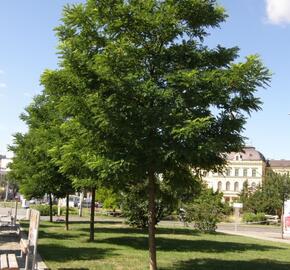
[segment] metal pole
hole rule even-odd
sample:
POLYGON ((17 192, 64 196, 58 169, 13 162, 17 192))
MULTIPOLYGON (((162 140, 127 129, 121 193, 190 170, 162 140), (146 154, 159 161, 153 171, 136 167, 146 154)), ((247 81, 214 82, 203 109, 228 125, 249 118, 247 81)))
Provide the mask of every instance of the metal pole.
POLYGON ((14 224, 15 226, 17 219, 17 214, 18 202, 16 199, 15 204, 15 208, 14 219, 13 223, 14 222, 13 226, 14 224))
POLYGON ((82 212, 83 208, 83 197, 84 195, 82 191, 80 194, 79 212, 79 217, 82 217, 82 214, 83 210, 82 212))

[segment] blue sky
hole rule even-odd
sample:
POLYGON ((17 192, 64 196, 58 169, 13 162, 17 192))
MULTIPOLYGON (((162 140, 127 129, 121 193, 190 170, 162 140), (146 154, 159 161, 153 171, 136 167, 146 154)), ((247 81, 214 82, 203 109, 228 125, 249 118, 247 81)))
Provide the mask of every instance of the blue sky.
MULTIPOLYGON (((289 48, 290 40, 290 0, 218 0, 220 4, 225 7, 229 16, 226 22, 222 24, 220 29, 214 29, 206 41, 209 46, 220 44, 227 47, 236 46, 240 47, 240 60, 242 61, 245 56, 251 54, 259 54, 264 63, 274 74, 269 89, 257 91, 263 102, 263 110, 253 114, 246 125, 244 135, 249 138, 248 143, 254 146, 270 159, 290 159, 290 102, 290 52, 289 48)), ((0 50, 0 153, 6 153, 7 149, 6 145, 12 143, 12 134, 19 131, 25 131, 25 126, 19 119, 19 115, 31 101, 33 96, 41 91, 39 80, 41 73, 47 68, 57 68, 57 57, 56 52, 57 40, 54 35, 53 28, 59 24, 63 4, 81 2, 77 0, 59 0, 55 1, 43 0, 30 0, 22 1, 11 0, 9 1, 0 1, 0 10, 2 11, 0 19, 0 33, 1 37, 0 50)))

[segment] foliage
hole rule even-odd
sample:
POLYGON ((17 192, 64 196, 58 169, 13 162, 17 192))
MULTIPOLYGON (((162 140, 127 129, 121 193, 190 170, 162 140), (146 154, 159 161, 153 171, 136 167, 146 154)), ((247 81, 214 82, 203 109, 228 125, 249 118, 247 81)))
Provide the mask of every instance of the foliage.
POLYGON ((259 212, 255 214, 256 213, 249 212, 247 212, 243 214, 243 221, 249 223, 253 222, 253 223, 257 222, 258 223, 262 222, 262 223, 266 221, 267 219, 265 215, 265 213, 261 213, 259 212))
POLYGON ((217 224, 222 218, 225 212, 228 208, 222 201, 222 193, 215 192, 211 189, 205 189, 198 198, 194 199, 192 203, 187 205, 185 208, 186 213, 185 220, 188 222, 194 222, 194 226, 199 230, 205 232, 213 232, 217 229, 217 224))
MULTIPOLYGON (((40 204, 38 205, 30 206, 30 207, 39 211, 41 216, 49 216, 50 214, 50 209, 49 205, 40 204)), ((52 210, 52 215, 55 216, 58 214, 58 207, 57 205, 53 205, 52 210)), ((60 215, 64 215, 65 211, 66 211, 65 207, 61 207, 60 210, 60 215)), ((74 208, 70 208, 69 211, 71 214, 75 214, 76 210, 74 208)))
MULTIPOLYGON (((127 192, 124 192, 122 198, 123 198, 121 206, 122 208, 122 215, 125 217, 128 224, 134 227, 143 228, 148 228, 148 200, 146 195, 147 193, 146 189, 146 185, 139 184, 131 187, 127 192)), ((156 224, 165 216, 171 214, 173 210, 177 203, 177 199, 165 192, 160 192, 157 198, 156 203, 156 221, 155 219, 156 224)))
POLYGON ((96 196, 96 201, 98 201, 102 203, 104 208, 115 209, 116 209, 120 208, 121 200, 121 195, 111 189, 101 187, 97 189, 96 196))
MULTIPOLYGON (((244 62, 237 63, 238 49, 219 46, 210 50, 203 42, 210 28, 218 27, 226 18, 224 10, 213 0, 177 1, 144 0, 138 1, 87 0, 84 4, 65 6, 61 25, 56 28, 59 44, 60 68, 53 71, 45 71, 41 80, 46 96, 50 97, 65 120, 61 128, 69 138, 56 147, 56 159, 62 171, 71 174, 74 182, 82 186, 96 186, 99 182, 112 188, 118 186, 125 189, 141 184, 147 183, 148 208, 151 263, 156 264, 155 253, 155 241, 156 205, 158 190, 158 177, 162 176, 169 186, 186 190, 201 169, 211 170, 223 166, 226 162, 223 153, 241 150, 244 138, 241 134, 248 114, 259 109, 261 102, 255 95, 256 90, 267 85, 270 78, 269 72, 263 65, 257 56, 248 56, 244 62)), ((157 269, 156 265, 151 265, 152 269, 157 269)))
POLYGON ((72 191, 71 181, 66 176, 60 172, 59 167, 54 163, 49 151, 52 147, 59 139, 59 125, 61 121, 58 118, 53 106, 47 97, 43 94, 42 94, 35 97, 33 102, 27 107, 25 113, 21 115, 21 119, 26 123, 29 129, 27 133, 23 134, 19 133, 15 134, 13 144, 9 148, 14 154, 13 161, 10 165, 11 171, 8 175, 10 179, 14 179, 19 185, 21 193, 25 195, 28 199, 33 197, 40 198, 47 194, 53 194, 57 197, 62 197, 68 192, 72 191))
POLYGON ((244 211, 256 213, 258 212, 262 212, 273 215, 280 215, 282 210, 283 202, 289 198, 290 194, 290 179, 288 174, 278 174, 273 172, 269 172, 266 176, 262 186, 257 187, 256 191, 250 191, 248 187, 248 183, 245 182, 240 198, 244 206, 244 211))

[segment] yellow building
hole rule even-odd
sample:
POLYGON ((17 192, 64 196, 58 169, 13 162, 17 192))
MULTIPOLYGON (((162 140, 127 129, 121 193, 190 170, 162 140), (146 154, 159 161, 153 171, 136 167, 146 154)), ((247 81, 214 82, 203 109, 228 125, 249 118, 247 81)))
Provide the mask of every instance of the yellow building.
POLYGON ((290 160, 285 160, 281 159, 283 160, 270 160, 268 161, 269 167, 270 170, 276 173, 283 174, 289 174, 290 176, 290 160))

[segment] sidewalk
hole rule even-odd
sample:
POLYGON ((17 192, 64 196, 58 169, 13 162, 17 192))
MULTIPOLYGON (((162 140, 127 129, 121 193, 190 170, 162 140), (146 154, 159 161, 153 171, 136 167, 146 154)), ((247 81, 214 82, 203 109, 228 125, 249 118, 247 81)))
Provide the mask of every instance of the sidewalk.
POLYGON ((254 238, 257 239, 270 241, 274 242, 278 243, 277 242, 281 243, 290 244, 290 238, 288 237, 284 239, 281 238, 281 233, 271 232, 259 232, 243 231, 239 231, 225 230, 219 229, 216 231, 222 233, 227 234, 236 235, 254 238))

